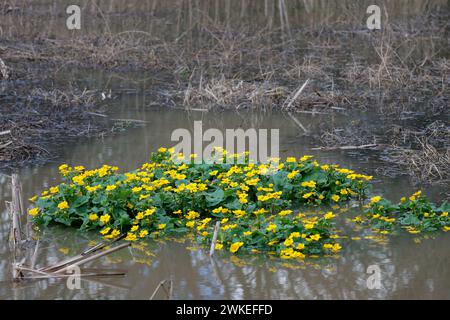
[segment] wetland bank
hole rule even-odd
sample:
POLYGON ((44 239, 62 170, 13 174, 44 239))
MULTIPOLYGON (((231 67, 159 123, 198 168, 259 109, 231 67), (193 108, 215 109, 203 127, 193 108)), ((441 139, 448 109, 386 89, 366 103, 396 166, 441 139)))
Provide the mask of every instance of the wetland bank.
MULTIPOLYGON (((64 2, 36 1, 31 8, 20 1, 11 1, 10 9, 2 10, 0 56, 10 70, 8 79, 1 79, 1 133, 1 160, 4 168, 1 185, 3 220, 9 220, 3 201, 11 198, 7 175, 17 166, 27 199, 60 182, 58 167, 62 162, 96 169, 106 163, 119 166, 122 172, 129 171, 148 161, 150 152, 171 144, 170 135, 173 130, 193 126, 194 121, 201 120, 211 128, 280 128, 280 152, 282 157, 313 154, 320 163, 335 163, 375 177, 373 194, 380 194, 395 202, 421 189, 431 200, 440 203, 449 198, 449 107, 449 10, 447 1, 409 1, 385 4, 388 14, 380 31, 369 32, 365 27, 367 3, 307 1, 142 1, 126 5, 118 0, 105 3, 86 1, 80 6, 84 16, 82 32, 65 30, 64 2), (308 84, 296 99, 295 94, 308 78, 308 84), (50 13, 51 19, 45 24, 41 18, 50 13)), ((448 233, 428 234, 405 234, 375 241, 363 230, 347 222, 360 214, 360 209, 341 205, 342 227, 348 235, 339 258, 325 257, 298 264, 269 257, 229 255, 225 254, 211 262, 204 248, 197 247, 194 242, 168 241, 161 239, 136 243, 130 250, 116 253, 105 261, 97 261, 94 266, 127 269, 127 278, 103 283, 83 281, 81 291, 69 291, 64 282, 55 279, 18 285, 9 283, 10 255, 6 247, 1 248, 3 284, 0 293, 3 298, 148 298, 161 280, 172 279, 176 298, 448 298, 448 233), (383 271, 383 289, 367 290, 367 267, 375 264, 383 271)), ((52 226, 35 232, 44 244, 38 263, 48 265, 67 255, 73 255, 101 240, 101 235, 52 226)), ((3 224, 1 238, 7 239, 8 228, 3 224)))

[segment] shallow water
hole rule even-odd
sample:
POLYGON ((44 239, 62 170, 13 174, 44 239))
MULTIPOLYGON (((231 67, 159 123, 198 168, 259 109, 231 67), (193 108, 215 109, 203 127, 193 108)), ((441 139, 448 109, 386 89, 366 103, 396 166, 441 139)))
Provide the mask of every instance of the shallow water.
MULTIPOLYGON (((11 256, 7 243, 10 222, 4 203, 12 198, 8 180, 4 174, 0 174, 0 243, 0 299, 148 299, 161 280, 172 279, 175 299, 432 299, 450 299, 450 232, 423 239, 404 233, 390 236, 385 244, 368 240, 344 240, 341 256, 314 259, 304 264, 283 261, 268 257, 239 257, 223 252, 211 260, 206 249, 196 248, 191 244, 178 241, 155 242, 149 241, 93 262, 89 267, 124 270, 128 273, 124 278, 106 278, 81 281, 81 290, 69 290, 64 280, 44 280, 17 284, 11 281, 11 256), (367 267, 377 264, 381 271, 381 289, 367 288, 367 267)), ((148 159, 149 153, 162 146, 174 145, 170 140, 172 130, 179 128, 192 129, 195 120, 203 120, 203 129, 249 128, 280 129, 280 147, 281 157, 314 154, 321 163, 333 163, 375 176, 374 192, 395 200, 416 190, 407 177, 399 176, 394 178, 378 177, 375 171, 379 164, 373 155, 366 151, 340 152, 311 151, 311 139, 304 135, 302 130, 287 114, 255 112, 190 112, 180 109, 167 109, 154 104, 152 96, 141 93, 152 84, 152 75, 142 74, 129 76, 135 79, 150 79, 132 84, 121 77, 111 77, 100 74, 69 74, 65 72, 60 75, 60 81, 77 81, 88 88, 122 90, 122 97, 106 102, 108 118, 145 120, 142 124, 113 136, 59 144, 51 147, 58 150, 59 158, 44 165, 22 168, 19 172, 25 199, 59 182, 57 168, 59 164, 66 163, 94 168, 106 164, 119 166, 122 171, 133 169, 148 159), (125 94, 136 87, 138 94, 125 94)), ((80 252, 101 239, 96 233, 83 233, 65 227, 48 227, 35 232, 40 244, 37 266, 44 266, 80 252)), ((149 32, 178 35, 186 30, 192 31, 191 24, 200 16, 206 19, 200 12, 207 12, 214 18, 215 7, 198 7, 209 2, 195 1, 178 1, 179 6, 195 16, 183 15, 179 21, 172 17, 178 12, 165 7, 166 1, 141 1, 147 6, 141 9, 146 10, 155 3, 155 13, 149 18, 132 16, 132 20, 149 32)), ((315 26, 332 17, 329 12, 342 12, 333 17, 342 20, 347 9, 340 11, 337 3, 320 1, 316 7, 308 0, 289 3, 289 27, 315 26), (311 12, 303 9, 306 5, 312 6, 311 12)), ((296 114, 296 118, 313 134, 324 121, 341 128, 347 121, 358 120, 367 125, 382 127, 383 120, 368 112, 349 115, 345 114, 320 115, 296 114)), ((254 16, 253 24, 281 28, 276 5, 270 14, 265 14, 264 7, 235 7, 232 1, 224 1, 224 6, 229 7, 230 17, 218 15, 217 19, 230 23, 254 16)), ((11 21, 2 22, 5 34, 36 28, 43 22, 38 19, 24 22, 19 26, 11 21)), ((417 13, 430 5, 430 1, 415 1, 414 5, 396 8, 390 18, 406 13, 417 13)), ((49 36, 68 35, 54 26, 64 17, 54 9, 55 17, 48 26, 49 36)), ((426 187, 423 192, 436 201, 442 200, 442 187, 426 187)), ((47 5, 56 9, 54 1, 37 1, 33 10, 43 13, 47 5)), ((104 19, 88 21, 89 29, 96 32, 105 26, 104 19)), ((119 14, 124 2, 111 1, 110 10, 119 14)), ((131 25, 112 24, 114 32, 129 29, 131 25)), ((352 230, 352 234, 360 236, 365 232, 352 230)), ((444 1, 436 1, 437 6, 445 6, 444 1)), ((353 208, 347 215, 354 214, 359 209, 353 208)))
MULTIPOLYGON (((91 264, 96 267, 126 270, 126 278, 89 281, 83 279, 81 290, 68 290, 65 280, 46 280, 21 284, 10 283, 10 255, 7 244, 2 246, 0 250, 0 276, 3 281, 0 287, 0 298, 11 299, 55 299, 59 298, 72 299, 94 298, 99 299, 148 299, 161 279, 172 279, 174 284, 174 297, 178 299, 257 299, 303 299, 310 298, 333 299, 390 298, 450 298, 450 272, 447 267, 450 260, 450 234, 442 234, 433 239, 424 239, 417 244, 412 236, 404 234, 397 236, 392 236, 387 244, 376 243, 371 240, 345 241, 341 257, 314 260, 306 264, 288 263, 274 259, 234 257, 222 252, 211 262, 206 249, 193 250, 191 244, 172 241, 157 243, 148 241, 143 248, 132 248, 116 253, 91 264), (379 265, 383 288, 371 290, 367 288, 366 281, 369 276, 366 272, 369 265, 379 265)), ((161 146, 171 145, 170 134, 174 128, 191 128, 194 120, 203 120, 204 129, 212 127, 221 129, 233 127, 280 128, 280 150, 281 156, 311 154, 307 140, 301 135, 302 131, 289 117, 280 113, 246 113, 224 112, 220 113, 188 112, 181 110, 136 107, 136 98, 132 95, 112 102, 110 117, 138 119, 148 121, 143 125, 124 132, 117 136, 65 144, 60 148, 61 158, 40 167, 25 168, 19 171, 26 198, 59 182, 57 167, 59 163, 81 164, 91 168, 104 164, 117 165, 123 170, 133 169, 148 158, 149 153, 161 146)), ((100 239, 96 233, 85 234, 63 227, 49 227, 38 232, 41 243, 37 265, 42 266, 53 263, 67 255, 74 255, 100 239)), ((355 158, 339 152, 315 152, 320 162, 337 163, 369 174, 376 164, 369 155, 362 154, 355 158)), ((375 190, 394 200, 415 190, 406 178, 399 177, 395 179, 375 179, 375 190)), ((10 200, 10 192, 6 177, 2 176, 0 185, 2 220, 0 240, 6 244, 9 220, 4 209, 4 200, 10 200)), ((312 129, 321 121, 346 122, 345 116, 315 115, 295 115, 312 129)), ((427 195, 439 200, 439 188, 426 190, 427 195)))

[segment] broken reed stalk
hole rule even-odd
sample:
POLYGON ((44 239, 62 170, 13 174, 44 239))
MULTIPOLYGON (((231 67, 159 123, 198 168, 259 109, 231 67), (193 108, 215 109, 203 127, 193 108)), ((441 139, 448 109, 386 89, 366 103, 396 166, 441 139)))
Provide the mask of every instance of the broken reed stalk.
POLYGON ((12 192, 12 199, 10 207, 11 219, 12 219, 11 236, 10 240, 12 240, 13 248, 17 248, 17 247, 22 241, 21 229, 20 220, 20 216, 23 212, 23 204, 21 198, 21 187, 19 179, 17 174, 12 174, 11 190, 12 192))
POLYGON ((125 243, 118 246, 109 249, 98 253, 94 255, 86 257, 83 259, 74 262, 66 266, 61 268, 54 271, 52 272, 57 273, 62 273, 75 266, 78 266, 89 262, 104 256, 122 249, 130 246, 132 244, 130 243, 125 243))
POLYGON ((112 244, 123 239, 126 235, 123 235, 109 243, 102 242, 95 246, 86 250, 80 254, 57 263, 51 266, 44 267, 39 269, 40 271, 47 272, 52 272, 62 268, 69 265, 76 263, 76 262, 84 259, 91 254, 100 250, 107 246, 112 244))
MULTIPOLYGON (((31 268, 24 265, 24 260, 20 263, 13 263, 13 274, 14 280, 25 279, 34 279, 59 278, 69 277, 74 275, 62 273, 67 271, 72 267, 87 263, 96 259, 122 249, 131 245, 130 243, 125 243, 93 255, 92 254, 105 246, 96 246, 96 251, 87 250, 88 254, 84 253, 75 257, 56 264, 55 266, 38 269, 34 269, 35 257, 37 250, 37 245, 31 264, 31 268), (25 276, 23 272, 28 272, 38 274, 38 276, 25 276)), ((102 270, 96 270, 90 269, 85 272, 78 275, 82 277, 99 277, 118 276, 122 276, 126 274, 124 271, 100 272, 102 270)))
POLYGON ((309 81, 309 79, 307 79, 303 85, 297 90, 293 97, 288 97, 285 102, 282 108, 283 109, 289 109, 302 92, 305 88, 309 81), (287 102, 287 106, 286 104, 287 102))
POLYGON ((220 229, 220 221, 217 221, 214 230, 214 232, 211 244, 209 256, 213 256, 214 252, 215 252, 215 248, 217 241, 218 234, 220 229))
POLYGON ((163 289, 166 294, 168 300, 172 300, 173 290, 173 281, 171 280, 162 280, 155 289, 149 300, 153 300, 154 298, 161 288, 163 289), (168 290, 167 290, 164 285, 168 282, 169 288, 168 290))

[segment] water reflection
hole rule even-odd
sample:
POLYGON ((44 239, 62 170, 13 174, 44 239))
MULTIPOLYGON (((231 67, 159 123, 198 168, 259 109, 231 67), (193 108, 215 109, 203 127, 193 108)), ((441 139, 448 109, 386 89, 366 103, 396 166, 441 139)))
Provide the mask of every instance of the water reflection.
MULTIPOLYGON (((259 257, 237 257, 222 253, 211 260, 205 250, 195 250, 190 243, 173 241, 142 243, 92 263, 89 267, 128 270, 125 279, 110 279, 82 280, 81 290, 68 290, 64 280, 49 280, 15 284, 10 281, 11 263, 7 241, 9 229, 9 218, 3 203, 11 197, 7 175, 0 174, 0 240, 3 244, 0 248, 0 299, 148 299, 162 279, 171 279, 174 283, 174 294, 177 299, 391 299, 443 298, 450 299, 450 272, 448 267, 450 258, 450 234, 443 234, 434 239, 418 241, 407 235, 392 237, 385 245, 368 240, 346 241, 341 257, 318 259, 306 264, 300 264, 259 257), (366 283, 368 266, 378 264, 382 272, 382 290, 368 290, 366 283)), ((148 154, 163 145, 171 145, 170 136, 173 129, 186 128, 191 130, 195 120, 202 120, 205 128, 271 128, 280 129, 281 156, 314 154, 320 162, 334 163, 376 176, 377 161, 369 152, 359 151, 351 157, 341 152, 313 152, 309 150, 311 141, 287 115, 279 113, 192 112, 155 108, 152 94, 148 94, 149 88, 158 86, 162 79, 156 79, 160 75, 130 74, 127 80, 124 75, 86 74, 65 71, 56 75, 55 81, 67 83, 77 80, 82 88, 112 89, 123 94, 119 99, 107 102, 105 107, 110 118, 141 119, 146 123, 117 135, 78 142, 71 141, 57 146, 59 158, 43 166, 23 168, 19 172, 27 198, 59 182, 57 166, 62 162, 94 168, 106 163, 119 166, 123 171, 132 169, 148 159, 148 154), (143 79, 131 83, 129 79, 143 79)), ((281 30, 284 36, 289 36, 292 28, 337 25, 343 20, 361 27, 361 17, 352 13, 363 8, 362 17, 370 1, 336 1, 245 1, 241 0, 121 1, 78 1, 90 18, 85 20, 85 33, 116 33, 133 29, 139 29, 166 40, 180 39, 188 46, 201 47, 211 39, 202 35, 202 26, 212 22, 216 26, 240 27, 281 30), (129 9, 129 16, 119 18, 119 14, 129 9)), ((43 31, 48 38, 74 36, 69 31, 59 27, 65 23, 61 8, 72 1, 15 1, 25 15, 2 15, 0 26, 4 37, 32 37, 43 31), (27 14, 47 19, 28 19, 27 14)), ((51 227, 38 232, 41 242, 37 265, 44 266, 78 253, 99 240, 98 234, 87 234, 61 227, 51 227)), ((384 1, 391 19, 420 13, 432 8, 448 8, 448 1, 384 1)), ((375 181, 375 190, 394 200, 415 190, 406 177, 399 177, 394 179, 380 178, 375 181)), ((302 115, 295 116, 313 134, 322 123, 338 127, 346 124, 346 115, 302 115)), ((352 118, 359 118, 366 125, 380 125, 380 120, 367 113, 352 118)), ((427 193, 433 200, 440 200, 439 188, 427 188, 427 193)), ((435 49, 429 46, 421 49, 426 51, 435 49)))
MULTIPOLYGON (((317 259, 305 265, 258 257, 235 257, 221 252, 212 263, 205 250, 193 250, 191 244, 171 241, 141 244, 92 263, 92 268, 114 268, 128 270, 125 279, 102 279, 96 282, 83 280, 81 290, 68 290, 64 280, 48 280, 17 285, 10 282, 11 264, 8 246, 0 247, 0 274, 3 281, 0 287, 0 297, 9 299, 36 298, 48 299, 61 298, 69 299, 92 298, 100 299, 149 298, 160 281, 164 279, 174 280, 174 298, 229 299, 249 299, 253 298, 270 299, 304 299, 419 298, 450 298, 450 275, 448 270, 450 234, 443 234, 432 240, 425 240, 417 244, 410 236, 392 237, 388 244, 384 245, 367 240, 355 241, 348 240, 344 245, 343 255, 339 258, 317 259), (378 263, 382 271, 382 290, 367 290, 367 266, 378 263)), ((162 145, 170 145, 170 132, 176 128, 190 128, 195 120, 203 120, 205 128, 215 127, 221 129, 232 127, 280 128, 280 149, 283 156, 309 153, 307 140, 302 137, 298 127, 283 114, 245 113, 188 113, 182 110, 167 110, 136 108, 125 99, 118 101, 124 109, 118 107, 111 117, 142 119, 148 123, 115 136, 65 145, 59 150, 61 157, 54 162, 40 167, 25 168, 19 171, 24 188, 24 196, 28 198, 41 190, 59 182, 57 163, 83 164, 91 169, 105 163, 119 166, 124 170, 133 169, 148 158, 149 153, 162 145)), ((87 234, 61 227, 53 227, 40 230, 41 248, 37 264, 41 266, 53 263, 68 255, 74 255, 99 240, 96 234, 87 234)), ((315 153, 321 162, 332 162, 370 173, 375 164, 368 155, 364 161, 338 153, 315 153)), ((394 199, 414 190, 406 178, 380 179, 375 188, 394 199)), ((0 209, 3 223, 0 227, 0 240, 5 244, 8 234, 9 220, 3 203, 11 197, 6 175, 0 175, 0 209)), ((299 119, 313 129, 320 121, 346 121, 341 116, 299 115, 299 119)), ((439 198, 439 194, 428 188, 429 195, 439 198)))

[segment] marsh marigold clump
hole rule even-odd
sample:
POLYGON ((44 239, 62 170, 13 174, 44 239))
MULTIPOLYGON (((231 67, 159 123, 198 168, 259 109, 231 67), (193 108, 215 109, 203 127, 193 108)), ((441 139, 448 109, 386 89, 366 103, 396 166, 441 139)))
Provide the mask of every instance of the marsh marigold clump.
MULTIPOLYGON (((88 170, 83 167, 71 167, 65 164, 59 167, 64 182, 33 198, 36 206, 28 212, 38 224, 60 223, 86 230, 96 230, 107 239, 113 239, 124 234, 127 241, 181 234, 194 234, 200 243, 210 245, 216 221, 222 222, 216 249, 228 248, 231 253, 275 252, 281 257, 287 259, 302 259, 306 256, 339 252, 341 247, 333 233, 335 214, 331 211, 313 218, 297 212, 301 207, 333 204, 365 197, 371 176, 362 175, 336 165, 320 165, 311 156, 291 157, 283 162, 276 158, 267 164, 249 164, 247 158, 244 164, 214 163, 193 164, 193 158, 173 154, 173 149, 162 148, 152 154, 151 160, 132 172, 119 173, 117 167, 105 165, 98 169, 88 170), (188 163, 180 163, 172 161, 180 158, 192 160, 188 163)), ((382 229, 399 221, 409 227, 413 221, 406 213, 419 208, 424 213, 417 216, 418 220, 434 219, 433 227, 448 230, 448 216, 436 208, 427 206, 418 192, 394 208, 380 197, 372 197, 368 209, 382 229), (398 220, 390 213, 397 209, 406 214, 398 220)), ((245 158, 249 154, 231 155, 222 150, 222 157, 245 158)), ((415 230, 422 230, 419 225, 415 230)))

